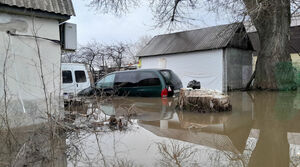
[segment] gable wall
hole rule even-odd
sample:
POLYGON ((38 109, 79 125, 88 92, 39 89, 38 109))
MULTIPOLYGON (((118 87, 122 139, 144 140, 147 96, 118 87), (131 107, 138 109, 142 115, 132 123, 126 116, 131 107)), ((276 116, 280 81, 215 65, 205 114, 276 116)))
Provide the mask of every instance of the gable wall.
POLYGON ((183 87, 187 87, 188 82, 192 80, 196 80, 201 82, 202 88, 213 89, 220 91, 224 90, 223 89, 223 49, 219 49, 215 50, 212 50, 186 53, 165 55, 157 56, 145 57, 141 57, 141 68, 145 69, 150 68, 165 68, 173 70, 180 78, 183 84, 183 87))
POLYGON ((0 114, 3 114, 3 103, 4 91, 3 70, 5 59, 7 56, 6 71, 5 75, 7 79, 6 83, 7 97, 9 100, 9 113, 14 116, 15 122, 21 122, 26 124, 24 120, 29 122, 34 121, 38 122, 36 118, 46 113, 46 106, 57 112, 59 106, 58 104, 60 92, 60 84, 61 80, 60 71, 61 53, 60 44, 55 43, 48 40, 39 39, 35 42, 34 38, 30 37, 16 36, 8 35, 5 31, 11 31, 17 34, 24 35, 28 35, 32 36, 34 31, 33 26, 34 24, 37 36, 50 39, 59 40, 59 22, 56 20, 45 19, 19 15, 0 13, 0 75, 0 114), (43 84, 41 75, 44 77, 45 88, 48 104, 46 105, 43 84), (40 58, 39 60, 37 42, 40 50, 40 58), (43 70, 43 74, 41 74, 41 66, 43 70), (8 54, 5 54, 8 48, 8 54), (40 65, 40 59, 42 63, 40 65))

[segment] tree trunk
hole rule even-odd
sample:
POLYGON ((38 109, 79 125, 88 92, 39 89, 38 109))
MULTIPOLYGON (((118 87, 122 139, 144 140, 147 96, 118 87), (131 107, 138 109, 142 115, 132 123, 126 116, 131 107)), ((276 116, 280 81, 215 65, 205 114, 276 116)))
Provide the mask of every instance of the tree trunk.
POLYGON ((250 0, 244 0, 248 13, 250 13, 251 20, 257 30, 258 35, 260 40, 260 44, 261 48, 258 54, 255 80, 254 81, 254 88, 259 89, 268 89, 272 90, 285 89, 290 89, 295 86, 294 77, 294 73, 290 54, 288 53, 289 31, 291 17, 290 8, 290 0, 275 0, 271 1, 261 0, 256 1, 250 0))

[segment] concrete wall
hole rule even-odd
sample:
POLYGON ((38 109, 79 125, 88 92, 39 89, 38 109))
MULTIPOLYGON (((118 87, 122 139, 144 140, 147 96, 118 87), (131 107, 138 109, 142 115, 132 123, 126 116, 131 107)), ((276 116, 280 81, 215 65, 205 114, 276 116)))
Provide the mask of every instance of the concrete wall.
POLYGON ((223 91, 223 52, 222 48, 217 50, 213 50, 197 52, 186 53, 178 54, 167 55, 147 57, 141 57, 141 68, 165 68, 173 70, 181 79, 184 87, 186 87, 189 81, 194 80, 200 81, 202 88, 215 89, 213 90, 223 91))
POLYGON ((226 56, 225 64, 227 71, 227 75, 225 80, 227 80, 227 84, 226 85, 229 90, 240 89, 245 88, 252 74, 252 52, 250 51, 232 48, 229 48, 225 49, 225 58, 226 56))
POLYGON ((55 40, 59 40, 59 22, 56 20, 37 18, 26 16, 0 13, 0 72, 0 93, 1 107, 0 111, 3 115, 4 93, 4 84, 6 84, 7 98, 9 100, 8 107, 9 114, 13 115, 13 119, 16 123, 25 122, 36 122, 37 118, 46 113, 46 107, 53 112, 59 110, 58 101, 60 93, 60 74, 61 52, 60 45, 48 40, 38 39, 36 43, 34 38, 28 37, 35 34, 40 37, 47 38, 55 40), (45 90, 48 101, 47 106, 45 102, 45 95, 41 76, 44 76, 45 90), (5 59, 7 57, 5 78, 8 80, 4 83, 3 73, 4 69, 5 59), (13 36, 8 34, 7 31, 10 31, 20 35, 28 35, 28 36, 13 36), (40 50, 40 55, 38 54, 38 50, 40 50), (42 67, 43 73, 40 72, 42 67))

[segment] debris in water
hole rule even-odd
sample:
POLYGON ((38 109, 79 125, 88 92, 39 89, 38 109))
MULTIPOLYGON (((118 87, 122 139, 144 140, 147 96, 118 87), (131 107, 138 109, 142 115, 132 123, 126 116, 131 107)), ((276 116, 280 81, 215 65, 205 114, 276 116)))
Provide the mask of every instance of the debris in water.
POLYGON ((229 100, 229 96, 228 96, 216 91, 205 89, 194 89, 196 90, 190 89, 181 89, 180 92, 179 99, 177 105, 180 109, 195 111, 201 112, 203 113, 210 112, 214 112, 231 111, 232 109, 232 105, 231 105, 229 100))
POLYGON ((109 125, 112 126, 116 126, 118 123, 117 119, 116 119, 115 115, 112 115, 109 119, 109 125))

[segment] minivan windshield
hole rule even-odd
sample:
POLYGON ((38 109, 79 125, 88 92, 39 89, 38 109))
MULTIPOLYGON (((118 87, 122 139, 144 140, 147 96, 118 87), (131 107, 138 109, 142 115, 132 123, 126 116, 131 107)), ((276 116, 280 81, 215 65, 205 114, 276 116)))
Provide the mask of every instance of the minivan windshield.
POLYGON ((174 86, 174 89, 180 89, 182 86, 181 80, 179 78, 175 73, 170 70, 160 70, 160 72, 164 78, 167 85, 171 85, 174 86))

